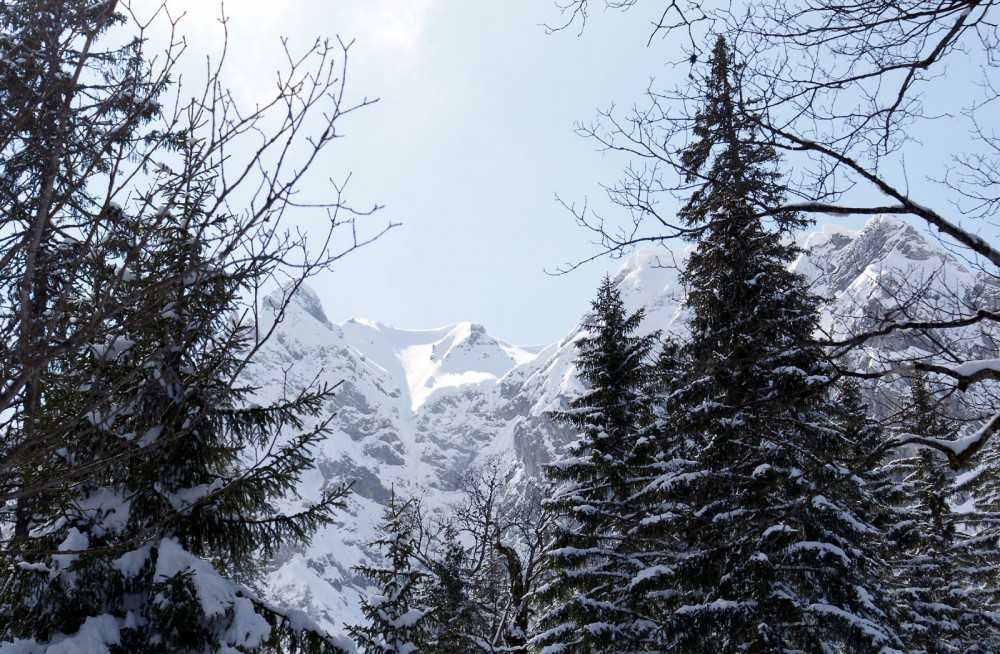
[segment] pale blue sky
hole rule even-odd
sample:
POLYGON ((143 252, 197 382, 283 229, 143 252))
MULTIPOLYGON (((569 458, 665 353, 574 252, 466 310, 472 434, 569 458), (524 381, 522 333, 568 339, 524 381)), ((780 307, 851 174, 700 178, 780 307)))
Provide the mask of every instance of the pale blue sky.
MULTIPOLYGON (((347 135, 328 164, 334 177, 352 170, 351 196, 357 205, 385 204, 381 217, 403 225, 343 261, 334 273, 314 282, 332 321, 363 317, 403 328, 424 329, 462 321, 479 322, 497 337, 522 345, 554 342, 569 332, 586 309, 602 275, 619 267, 619 261, 601 260, 567 275, 553 277, 544 272, 593 254, 590 237, 555 200, 555 193, 571 201, 604 199, 599 182, 613 183, 621 168, 622 160, 596 152, 594 144, 573 134, 574 120, 591 121, 598 109, 639 99, 653 73, 663 78, 677 73, 664 65, 664 47, 645 47, 646 20, 639 13, 602 15, 579 37, 576 31, 547 35, 540 24, 560 18, 555 5, 544 0, 508 0, 500 4, 462 0, 232 0, 225 5, 230 16, 228 81, 238 91, 252 97, 261 83, 263 93, 278 68, 276 47, 282 34, 305 43, 322 34, 355 40, 348 76, 355 97, 378 96, 380 103, 344 122, 347 135)), ((207 0, 169 0, 172 7, 190 12, 183 22, 195 61, 218 40, 217 4, 207 0)))
MULTIPOLYGON (((611 220, 622 211, 607 206, 600 183, 615 183, 626 161, 595 151, 595 144, 574 134, 574 121, 588 122, 613 103, 625 108, 638 101, 655 75, 657 89, 672 86, 688 73, 686 65, 675 69, 665 63, 680 58, 670 42, 658 41, 647 47, 650 14, 644 10, 595 14, 581 35, 577 29, 548 35, 541 24, 560 20, 554 0, 509 0, 494 4, 472 0, 230 0, 228 83, 247 101, 265 97, 280 66, 280 36, 305 45, 320 35, 353 40, 348 87, 354 98, 380 97, 377 104, 341 124, 347 135, 323 164, 323 176, 339 178, 352 171, 350 197, 359 207, 377 203, 386 206, 373 223, 396 221, 403 225, 342 261, 333 272, 313 281, 331 321, 366 318, 406 329, 428 329, 462 321, 480 322, 495 336, 522 345, 551 343, 566 335, 587 309, 601 277, 622 263, 604 258, 566 275, 552 277, 544 272, 595 254, 591 238, 554 199, 556 193, 568 201, 596 203, 611 220)), ((190 60, 197 62, 219 44, 218 3, 213 0, 167 0, 174 11, 189 11, 182 25, 191 45, 190 60)), ((944 133, 939 123, 918 155, 922 159, 944 133)), ((863 221, 837 218, 839 224, 857 228, 863 221)))

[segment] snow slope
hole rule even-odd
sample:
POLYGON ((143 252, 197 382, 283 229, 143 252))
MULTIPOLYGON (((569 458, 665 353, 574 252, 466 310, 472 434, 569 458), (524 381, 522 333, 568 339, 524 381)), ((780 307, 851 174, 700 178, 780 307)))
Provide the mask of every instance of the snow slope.
MULTIPOLYGON (((339 632, 345 622, 359 621, 358 596, 366 584, 350 567, 366 561, 366 549, 390 493, 422 496, 430 511, 452 500, 457 482, 468 468, 498 456, 513 485, 521 478, 540 476, 542 465, 570 439, 565 427, 553 424, 547 415, 581 391, 574 372, 575 342, 588 316, 562 341, 540 349, 517 347, 490 336, 481 325, 466 323, 426 331, 408 331, 360 319, 331 325, 315 293, 303 286, 292 300, 287 314, 247 375, 247 381, 259 388, 262 403, 313 382, 342 383, 326 411, 333 416, 330 435, 317 455, 317 469, 301 484, 300 498, 288 504, 305 503, 327 485, 353 481, 353 493, 341 522, 320 532, 309 546, 284 552, 272 563, 268 586, 277 601, 305 610, 326 627, 339 632)), ((849 335, 871 326, 870 316, 898 309, 915 287, 926 291, 927 303, 907 307, 914 315, 973 298, 1000 297, 996 281, 973 273, 957 258, 902 221, 879 216, 858 233, 830 226, 802 239, 807 250, 793 266, 811 281, 814 292, 830 299, 822 325, 837 335, 849 335)), ((645 328, 680 334, 684 329, 683 291, 676 272, 687 252, 644 249, 633 254, 615 278, 629 310, 646 307, 645 328)), ((860 366, 879 366, 891 351, 914 357, 927 356, 927 344, 905 334, 880 340, 858 355, 860 366)), ((961 347, 996 359, 996 341, 977 334, 961 347)), ((264 330, 274 322, 265 310, 264 330)))

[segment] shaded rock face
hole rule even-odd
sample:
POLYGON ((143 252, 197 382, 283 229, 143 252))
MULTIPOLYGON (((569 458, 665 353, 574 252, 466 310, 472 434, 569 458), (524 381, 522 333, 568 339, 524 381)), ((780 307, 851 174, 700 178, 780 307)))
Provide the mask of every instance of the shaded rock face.
MULTIPOLYGON (((288 500, 283 508, 293 511, 331 484, 354 483, 342 521, 319 532, 308 547, 283 552, 273 563, 267 586, 276 601, 305 610, 332 631, 341 631, 344 623, 361 621, 358 600, 366 582, 351 567, 370 562, 367 550, 390 494, 422 497, 426 510, 433 511, 456 498, 455 490, 464 473, 487 461, 499 461, 513 488, 525 479, 541 477, 544 466, 574 438, 571 428, 550 418, 583 390, 575 372, 576 343, 588 316, 561 342, 542 348, 521 348, 492 337, 482 325, 464 323, 434 330, 408 331, 358 319, 331 325, 316 294, 304 285, 294 296, 281 322, 246 376, 247 383, 260 388, 258 402, 272 401, 316 381, 339 385, 323 419, 331 417, 329 436, 316 455, 317 467, 302 480, 298 499, 288 500)), ((815 293, 828 299, 821 326, 836 336, 851 335, 874 326, 877 318, 904 306, 916 316, 975 301, 980 305, 1000 299, 997 281, 969 270, 962 262, 908 224, 891 218, 875 218, 859 233, 829 226, 803 240, 805 252, 792 266, 809 280, 815 293), (920 303, 908 302, 917 290, 924 298, 920 303)), ((686 315, 678 272, 688 252, 645 249, 634 254, 615 277, 629 311, 646 308, 645 328, 679 336, 685 332, 686 315)), ((898 333, 855 353, 853 365, 865 369, 884 364, 887 357, 928 357, 930 345, 911 335, 898 333)), ((975 356, 997 356, 997 339, 991 334, 965 334, 956 347, 975 356)), ((271 327, 280 295, 265 300, 261 329, 271 327)), ((899 383, 882 390, 887 395, 902 392, 899 383)))

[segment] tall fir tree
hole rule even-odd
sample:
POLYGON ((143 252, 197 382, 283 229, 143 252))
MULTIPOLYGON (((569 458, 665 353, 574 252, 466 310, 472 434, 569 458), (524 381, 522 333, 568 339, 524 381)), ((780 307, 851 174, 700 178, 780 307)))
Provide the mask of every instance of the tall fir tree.
POLYGON ((577 370, 586 391, 571 402, 569 410, 555 415, 581 431, 566 457, 553 463, 547 471, 555 486, 550 502, 556 517, 553 544, 546 561, 553 578, 538 594, 546 608, 538 621, 534 646, 551 646, 566 652, 628 652, 634 641, 634 617, 628 607, 628 586, 637 569, 635 544, 629 533, 639 517, 630 502, 637 488, 636 475, 644 470, 651 450, 650 430, 654 421, 653 401, 655 376, 653 357, 660 333, 639 335, 644 310, 627 313, 620 291, 607 276, 600 286, 578 347, 577 370))
POLYGON ((717 214, 742 203, 751 214, 769 214, 780 232, 788 232, 808 226, 809 220, 794 211, 775 211, 784 201, 785 190, 776 166, 777 154, 773 146, 759 139, 759 131, 753 114, 747 110, 748 103, 741 84, 741 69, 724 38, 719 36, 714 44, 708 63, 708 73, 701 81, 701 106, 695 115, 692 127, 693 141, 681 152, 680 159, 686 182, 696 187, 688 201, 677 213, 696 239, 719 223, 717 214))
MULTIPOLYGON (((957 515, 951 506, 967 493, 973 498, 983 469, 959 476, 949 469, 945 458, 930 448, 919 448, 896 457, 892 463, 905 489, 905 499, 902 503, 911 519, 911 529, 900 550, 900 557, 894 561, 896 586, 905 612, 903 625, 911 651, 934 654, 995 651, 1000 645, 1000 625, 996 613, 997 582, 994 573, 981 574, 984 568, 994 568, 997 561, 993 545, 981 546, 990 542, 991 537, 979 530, 979 511, 974 511, 969 515, 957 515)), ((940 401, 931 388, 926 373, 916 369, 910 375, 910 395, 899 429, 904 433, 930 438, 954 438, 956 431, 942 413, 940 401)))
MULTIPOLYGON (((279 219, 306 170, 337 133, 333 124, 345 111, 329 45, 319 43, 289 63, 293 69, 278 86, 278 123, 270 123, 266 108, 242 112, 211 69, 203 91, 186 103, 171 74, 182 41, 171 38, 161 57, 150 57, 148 33, 172 18, 160 10, 145 24, 120 0, 21 0, 0 4, 0 84, 0 204, 3 226, 0 242, 0 510, 0 649, 19 651, 185 652, 340 651, 339 643, 305 616, 270 605, 254 588, 263 561, 280 547, 307 541, 317 527, 330 522, 345 490, 337 487, 290 516, 275 507, 296 485, 326 427, 318 415, 332 393, 317 386, 259 407, 255 391, 238 380, 267 335, 254 332, 255 291, 284 270, 298 283, 328 265, 333 255, 313 252, 303 238, 283 234, 279 219), (256 140, 237 175, 227 174, 242 134, 256 140), (283 154, 304 147, 309 155, 292 171, 283 154), (311 117, 330 108, 318 123, 311 117)), ((339 199, 323 208, 342 209, 339 199)))
POLYGON ((640 574, 647 602, 660 627, 649 649, 676 652, 873 651, 900 646, 892 601, 885 591, 880 532, 870 521, 878 502, 840 461, 854 454, 827 388, 835 373, 812 340, 817 324, 817 303, 801 277, 787 269, 797 252, 787 233, 803 223, 794 213, 778 211, 783 195, 774 149, 761 139, 739 85, 738 71, 726 42, 721 36, 714 45, 705 86, 705 103, 695 118, 695 140, 683 154, 689 183, 701 185, 680 213, 699 237, 682 276, 688 288, 689 337, 680 354, 685 370, 668 392, 665 431, 673 431, 684 464, 653 479, 643 497, 661 532, 681 535, 668 551, 660 552, 657 567, 640 574))
POLYGON ((1000 651, 1000 580, 997 575, 1000 558, 1000 448, 994 443, 989 443, 975 466, 959 475, 952 486, 965 507, 952 550, 952 557, 958 561, 958 573, 935 590, 953 589, 948 607, 955 601, 963 610, 957 623, 948 626, 957 628, 963 645, 968 645, 968 652, 983 652, 1000 651))
POLYGON ((71 324, 61 306, 79 291, 78 276, 87 277, 86 239, 80 238, 80 224, 86 225, 102 207, 96 206, 92 178, 109 172, 108 151, 135 145, 155 113, 165 84, 134 65, 142 46, 135 40, 98 51, 95 44, 124 19, 113 2, 34 0, 0 5, 0 58, 14 63, 0 72, 0 150, 4 152, 0 182, 0 211, 3 227, 0 285, 3 301, 2 340, 11 340, 4 348, 4 387, 8 389, 0 413, 4 431, 0 446, 0 458, 7 472, 0 479, 0 491, 16 496, 14 534, 25 537, 36 497, 29 489, 38 477, 38 467, 8 465, 12 459, 29 459, 59 445, 62 432, 51 433, 52 422, 41 415, 45 393, 59 384, 61 351, 87 321, 71 324), (122 101, 125 94, 137 100, 135 105, 122 101))
POLYGON ((360 566, 354 569, 378 585, 378 593, 362 600, 362 611, 367 621, 364 625, 348 625, 348 631, 364 654, 411 654, 424 651, 429 638, 427 623, 428 609, 419 606, 420 587, 427 574, 417 566, 417 553, 409 502, 399 502, 393 492, 383 518, 379 538, 370 545, 383 550, 384 564, 379 566, 360 566))
POLYGON ((906 505, 911 499, 911 490, 901 480, 904 475, 897 464, 898 458, 892 453, 886 454, 887 431, 875 415, 866 398, 866 390, 856 378, 845 377, 838 380, 835 389, 836 408, 835 415, 849 445, 851 468, 858 471, 859 479, 879 501, 874 508, 879 510, 866 518, 887 538, 888 552, 899 552, 912 539, 915 528, 913 517, 906 505))

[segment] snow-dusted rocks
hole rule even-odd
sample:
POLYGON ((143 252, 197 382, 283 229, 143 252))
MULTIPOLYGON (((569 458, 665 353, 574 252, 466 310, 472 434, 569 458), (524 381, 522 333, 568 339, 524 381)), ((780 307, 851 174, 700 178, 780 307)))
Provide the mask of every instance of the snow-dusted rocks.
POLYGON ((823 325, 841 338, 869 328, 888 311, 905 306, 911 318, 927 317, 948 308, 956 309, 970 305, 969 301, 1000 297, 1000 284, 993 278, 971 271, 964 262, 912 226, 897 218, 880 216, 870 220, 861 231, 855 232, 827 225, 819 232, 809 235, 804 241, 805 252, 792 267, 812 281, 813 292, 832 301, 823 325), (912 295, 919 290, 922 299, 914 304, 912 295))
MULTIPOLYGON (((923 232, 897 218, 881 216, 871 219, 859 233, 828 226, 804 239, 805 252, 793 266, 812 281, 812 291, 827 300, 821 326, 828 335, 838 339, 847 339, 870 330, 885 316, 896 322, 950 319, 974 315, 977 309, 1000 307, 1000 281, 974 268, 923 232)), ((934 353, 944 348, 951 349, 964 361, 990 360, 997 357, 998 340, 989 331, 993 326, 986 323, 965 328, 936 331, 933 342, 918 331, 900 330, 869 340, 849 353, 849 365, 856 370, 877 371, 916 361, 954 364, 935 360, 934 353)), ((908 392, 908 381, 900 377, 890 377, 879 380, 879 392, 891 400, 908 392)), ((968 407, 978 403, 982 394, 978 390, 962 398, 968 407)))
MULTIPOLYGON (((375 525, 393 489, 401 496, 424 495, 430 505, 447 500, 462 473, 487 452, 507 452, 516 416, 508 411, 511 393, 517 394, 520 384, 501 390, 510 374, 529 370, 542 348, 518 348, 490 336, 481 325, 466 323, 434 330, 408 331, 358 319, 331 326, 314 292, 303 286, 296 294, 274 334, 245 375, 248 382, 259 388, 259 402, 266 403, 313 382, 341 385, 329 407, 331 433, 317 457, 317 467, 299 489, 303 503, 329 485, 352 480, 354 492, 341 525, 322 530, 306 550, 284 553, 276 562, 269 582, 276 598, 288 605, 306 609, 331 630, 341 630, 344 622, 359 620, 357 589, 365 583, 351 568, 368 560, 365 545, 373 538, 375 525)), ((265 333, 273 324, 273 301, 265 300, 260 330, 265 333)))

